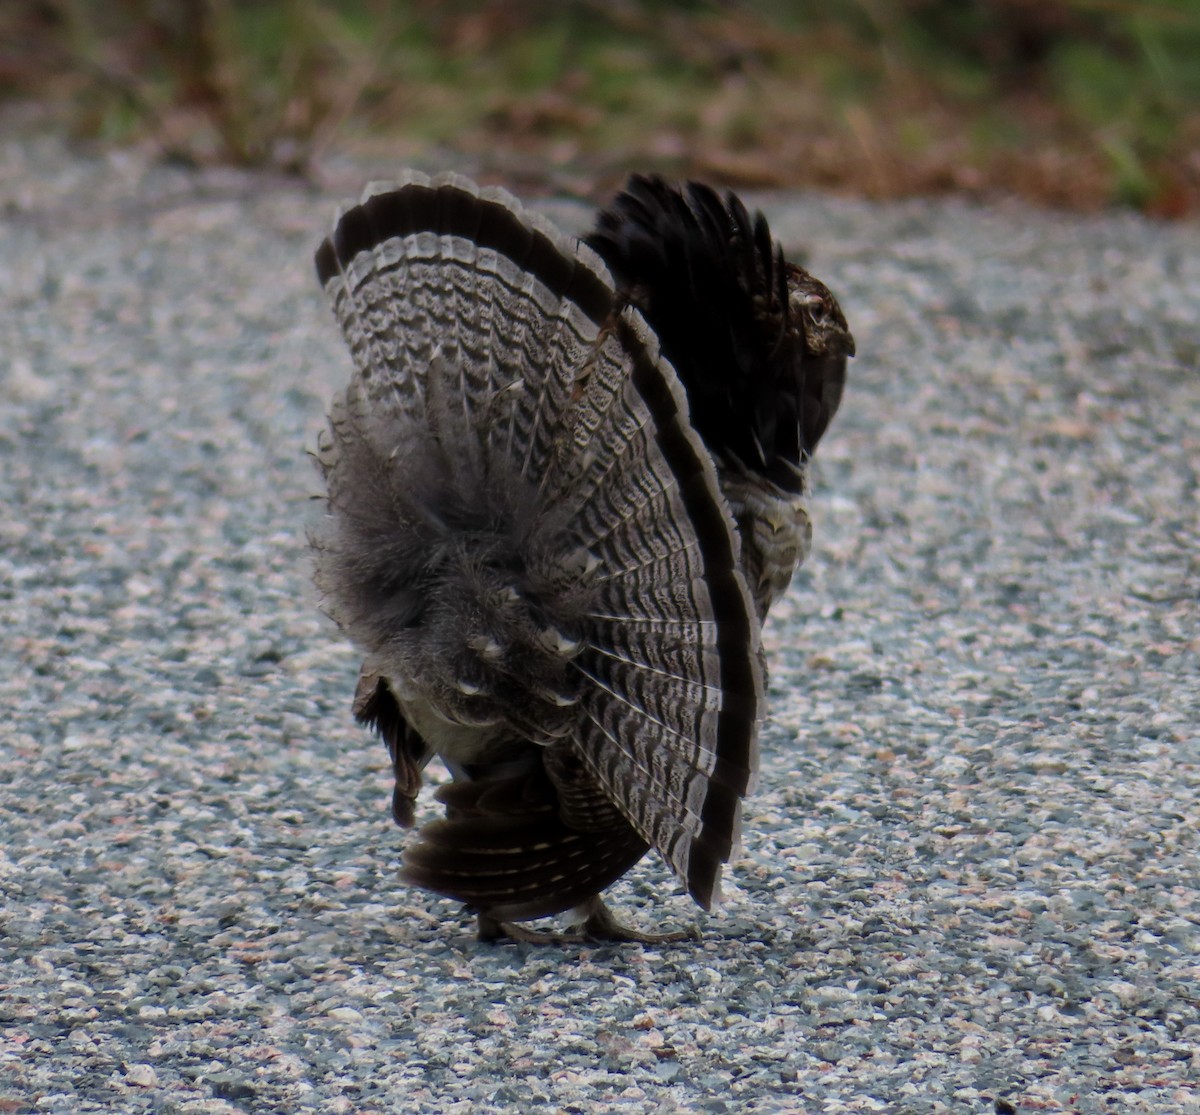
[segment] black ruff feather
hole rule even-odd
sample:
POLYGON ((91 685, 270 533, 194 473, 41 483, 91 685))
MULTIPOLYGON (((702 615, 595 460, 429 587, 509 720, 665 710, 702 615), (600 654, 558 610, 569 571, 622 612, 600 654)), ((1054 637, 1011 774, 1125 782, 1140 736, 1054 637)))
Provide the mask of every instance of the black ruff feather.
POLYGON ((642 311, 687 391, 692 423, 710 451, 725 462, 754 472, 787 491, 799 491, 803 481, 797 470, 812 453, 837 407, 845 370, 844 354, 832 361, 807 355, 802 325, 789 306, 789 276, 812 277, 785 261, 761 213, 751 217, 737 197, 727 193, 723 199, 710 187, 694 182, 679 190, 657 177, 635 175, 609 206, 599 214, 595 230, 585 240, 612 269, 622 295, 642 311))

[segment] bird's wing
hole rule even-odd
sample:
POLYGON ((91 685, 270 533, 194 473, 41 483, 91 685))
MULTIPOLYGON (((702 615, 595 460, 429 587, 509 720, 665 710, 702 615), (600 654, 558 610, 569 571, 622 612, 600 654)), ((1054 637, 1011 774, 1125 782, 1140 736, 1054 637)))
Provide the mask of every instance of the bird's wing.
POLYGON ((401 707, 386 678, 367 661, 363 663, 352 706, 354 718, 359 723, 376 730, 387 746, 393 769, 394 779, 392 806, 393 818, 399 827, 410 828, 414 824, 416 800, 422 784, 422 771, 434 753, 404 716, 401 707))
POLYGON ((577 760, 571 775, 551 780, 537 752, 522 770, 447 783, 436 793, 448 816, 421 827, 418 840, 404 851, 402 876, 406 882, 451 897, 501 920, 523 920, 553 914, 585 902, 615 881, 643 856, 649 847, 577 760))

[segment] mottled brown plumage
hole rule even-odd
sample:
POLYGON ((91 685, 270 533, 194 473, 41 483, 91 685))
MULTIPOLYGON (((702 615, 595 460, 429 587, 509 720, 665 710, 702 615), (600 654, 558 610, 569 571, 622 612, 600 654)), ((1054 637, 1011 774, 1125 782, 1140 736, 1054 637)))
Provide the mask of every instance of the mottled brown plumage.
POLYGON ((567 238, 500 190, 481 190, 460 177, 412 175, 344 212, 317 254, 317 270, 355 358, 355 375, 334 402, 316 457, 327 487, 326 516, 312 535, 324 607, 366 655, 353 712, 384 737, 396 772, 392 814, 401 826, 412 827, 423 767, 436 753, 455 777, 438 792, 446 818, 423 826, 403 857, 405 879, 461 901, 479 913, 481 936, 538 937, 515 923, 573 909, 586 934, 651 940, 615 922, 598 895, 654 846, 700 905, 709 908, 739 836, 740 804, 754 777, 762 697, 761 620, 807 547, 807 519, 800 504, 805 463, 838 403, 851 339, 833 297, 807 273, 785 264, 761 217, 752 222, 739 202, 693 185, 683 194, 654 179, 638 179, 602 216, 589 245, 567 238), (700 337, 701 361, 685 328, 700 317, 727 340, 723 348, 700 337))

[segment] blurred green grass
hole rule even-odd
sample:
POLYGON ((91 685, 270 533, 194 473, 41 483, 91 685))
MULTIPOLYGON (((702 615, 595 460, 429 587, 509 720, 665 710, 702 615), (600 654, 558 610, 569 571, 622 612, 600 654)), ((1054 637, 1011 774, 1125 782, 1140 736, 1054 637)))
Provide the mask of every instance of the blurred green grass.
POLYGON ((1194 213, 1200 205, 1200 0, 870 0, 701 2, 697 0, 510 0, 480 4, 408 0, 11 0, 0 8, 0 102, 36 101, 76 137, 106 143, 151 143, 166 157, 312 171, 331 148, 382 145, 401 158, 428 158, 441 149, 460 152, 498 175, 587 191, 606 188, 629 168, 652 168, 746 185, 813 185, 881 196, 948 190, 1016 193, 1042 202, 1088 208, 1120 203, 1167 215, 1194 213))

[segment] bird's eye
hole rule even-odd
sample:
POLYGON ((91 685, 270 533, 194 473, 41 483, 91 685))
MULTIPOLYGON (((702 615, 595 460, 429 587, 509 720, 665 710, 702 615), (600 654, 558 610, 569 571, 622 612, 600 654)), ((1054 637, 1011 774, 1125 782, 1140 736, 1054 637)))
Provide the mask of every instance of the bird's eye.
POLYGON ((811 294, 804 299, 804 308, 807 315, 814 325, 820 326, 826 324, 830 318, 831 309, 828 299, 821 295, 811 294))

